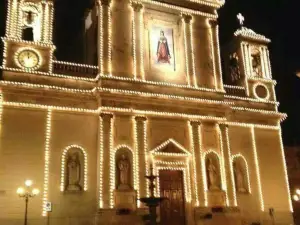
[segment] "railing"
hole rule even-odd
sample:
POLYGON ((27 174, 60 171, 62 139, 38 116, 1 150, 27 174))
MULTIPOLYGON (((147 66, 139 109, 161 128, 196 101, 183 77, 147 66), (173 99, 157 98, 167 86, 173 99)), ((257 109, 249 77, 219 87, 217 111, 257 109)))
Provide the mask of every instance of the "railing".
POLYGON ((59 74, 72 75, 85 75, 94 76, 98 74, 98 66, 94 66, 90 65, 73 63, 60 61, 53 61, 53 73, 59 74))
POLYGON ((246 92, 244 87, 229 85, 224 85, 224 88, 226 92, 226 95, 229 95, 242 97, 246 97, 246 92))

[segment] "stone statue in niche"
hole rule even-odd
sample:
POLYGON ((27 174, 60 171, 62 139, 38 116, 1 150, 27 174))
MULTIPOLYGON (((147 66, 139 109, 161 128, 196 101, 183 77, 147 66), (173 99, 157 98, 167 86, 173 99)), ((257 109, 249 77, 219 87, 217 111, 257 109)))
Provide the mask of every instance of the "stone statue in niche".
POLYGON ((240 71, 238 63, 238 57, 237 53, 234 53, 230 55, 229 67, 230 73, 231 81, 234 85, 239 79, 240 81, 240 71))
POLYGON ((235 161, 233 166, 234 168, 234 172, 236 187, 237 192, 241 192, 244 193, 248 190, 246 190, 245 182, 245 178, 243 170, 242 170, 240 165, 236 162, 235 161))
POLYGON ((118 163, 119 175, 119 184, 118 189, 121 190, 129 190, 130 188, 129 180, 130 164, 129 160, 128 160, 124 154, 121 157, 121 158, 118 163))
POLYGON ((254 77, 255 76, 262 76, 262 70, 261 59, 260 52, 258 50, 254 51, 251 55, 252 69, 254 77))
POLYGON ((67 163, 66 190, 69 191, 81 191, 82 189, 81 184, 80 186, 81 176, 81 165, 80 161, 79 154, 78 152, 74 152, 67 155, 67 163))
POLYGON ((213 160, 210 158, 208 158, 207 163, 207 170, 208 186, 209 190, 216 191, 216 190, 220 190, 219 185, 219 176, 217 167, 214 164, 213 160))

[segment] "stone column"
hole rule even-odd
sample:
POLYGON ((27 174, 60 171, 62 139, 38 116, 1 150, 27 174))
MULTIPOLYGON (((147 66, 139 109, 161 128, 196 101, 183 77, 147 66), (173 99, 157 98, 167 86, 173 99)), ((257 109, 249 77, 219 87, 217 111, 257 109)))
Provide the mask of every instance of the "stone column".
POLYGON ((193 172, 196 177, 196 182, 195 191, 197 197, 198 195, 198 199, 196 199, 196 206, 205 206, 204 187, 202 172, 202 163, 201 150, 202 152, 201 145, 201 126, 200 122, 196 121, 192 121, 190 122, 191 128, 191 133, 192 137, 191 137, 193 148, 192 146, 194 157, 194 170, 193 172), (198 205, 197 203, 198 200, 198 205))
POLYGON ((100 151, 100 164, 99 162, 100 168, 100 191, 99 189, 100 195, 100 207, 102 204, 102 208, 109 208, 111 199, 110 198, 110 179, 111 181, 110 172, 110 155, 112 150, 113 152, 112 145, 112 123, 113 115, 111 114, 102 113, 100 116, 100 124, 100 137, 100 146, 101 144, 100 151), (101 200, 102 198, 102 202, 101 204, 101 200))
POLYGON ((221 124, 220 126, 219 124, 221 135, 223 142, 224 165, 227 187, 227 194, 229 202, 229 206, 237 206, 236 193, 235 188, 235 184, 233 174, 233 166, 231 162, 231 158, 230 143, 228 129, 228 125, 225 125, 221 124))
POLYGON ((185 48, 186 66, 186 72, 188 77, 189 85, 194 87, 197 86, 197 82, 196 77, 194 63, 194 53, 192 39, 192 27, 191 23, 192 21, 192 16, 190 15, 182 14, 183 23, 184 35, 185 48))
POLYGON ((143 36, 144 31, 143 26, 143 18, 142 11, 143 5, 140 3, 132 3, 132 7, 134 11, 134 18, 133 25, 134 23, 133 32, 133 38, 134 44, 133 42, 134 48, 133 47, 134 52, 134 78, 137 79, 144 79, 144 73, 143 52, 143 36))
POLYGON ((149 166, 147 156, 147 136, 146 138, 147 132, 147 118, 145 117, 144 117, 139 116, 135 117, 135 148, 137 159, 139 163, 138 169, 139 189, 138 199, 140 197, 145 197, 149 196, 148 191, 148 187, 145 176, 148 175, 149 166))
POLYGON ((222 70, 221 65, 220 49, 219 44, 219 29, 218 22, 215 20, 210 20, 210 23, 212 35, 212 42, 214 54, 214 58, 213 58, 215 66, 215 70, 216 82, 217 82, 215 86, 216 86, 217 89, 222 90, 224 89, 223 86, 222 70))
POLYGON ((132 31, 133 25, 132 20, 133 14, 132 9, 130 6, 130 0, 114 0, 112 7, 112 15, 111 19, 112 27, 112 71, 114 76, 119 76, 133 78, 133 62, 132 41, 132 31))
POLYGON ((111 75, 111 36, 110 38, 111 34, 110 28, 111 24, 111 16, 110 5, 111 1, 109 0, 100 0, 98 3, 98 64, 101 76, 102 75, 111 75))
POLYGON ((265 64, 266 63, 264 55, 264 48, 262 47, 259 48, 261 62, 262 72, 262 78, 267 78, 267 72, 265 64))

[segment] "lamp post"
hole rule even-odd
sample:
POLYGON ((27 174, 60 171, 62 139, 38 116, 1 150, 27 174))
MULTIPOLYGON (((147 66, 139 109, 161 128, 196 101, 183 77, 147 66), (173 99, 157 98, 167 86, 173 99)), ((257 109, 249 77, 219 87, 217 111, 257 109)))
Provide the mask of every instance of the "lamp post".
POLYGON ((17 189, 17 193, 21 198, 25 198, 25 212, 24 225, 27 225, 27 221, 28 207, 29 198, 31 198, 39 194, 39 190, 35 188, 32 188, 32 183, 34 183, 30 180, 26 180, 25 183, 26 188, 20 187, 17 189))

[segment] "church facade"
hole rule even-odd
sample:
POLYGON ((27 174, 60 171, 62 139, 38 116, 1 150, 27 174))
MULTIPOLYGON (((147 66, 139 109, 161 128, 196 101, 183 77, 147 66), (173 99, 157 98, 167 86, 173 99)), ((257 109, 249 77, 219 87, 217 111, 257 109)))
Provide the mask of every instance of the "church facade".
POLYGON ((276 83, 272 76, 268 47, 269 39, 242 25, 243 19, 239 14, 241 26, 234 34, 233 42, 224 50, 224 72, 221 66, 221 54, 219 46, 218 10, 226 3, 220 0, 161 1, 139 0, 98 0, 86 15, 86 46, 85 53, 86 65, 54 60, 55 44, 52 40, 55 4, 50 0, 8 0, 6 34, 2 39, 4 47, 2 67, 0 113, 0 224, 22 224, 24 212, 23 200, 16 193, 17 188, 27 179, 33 180, 34 186, 40 189, 40 194, 29 200, 28 222, 32 225, 42 224, 73 225, 144 224, 143 217, 148 211, 139 198, 150 196, 149 183, 145 177, 152 171, 158 177, 155 182, 155 195, 166 198, 158 209, 158 221, 163 225, 238 224, 293 224, 292 209, 280 124, 287 116, 279 111, 274 87, 276 83))

